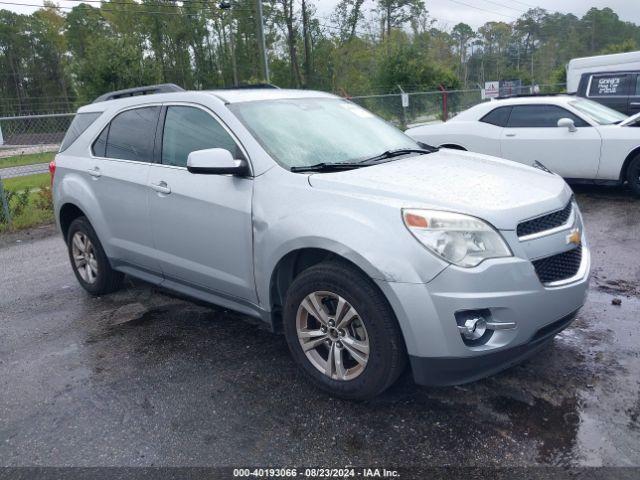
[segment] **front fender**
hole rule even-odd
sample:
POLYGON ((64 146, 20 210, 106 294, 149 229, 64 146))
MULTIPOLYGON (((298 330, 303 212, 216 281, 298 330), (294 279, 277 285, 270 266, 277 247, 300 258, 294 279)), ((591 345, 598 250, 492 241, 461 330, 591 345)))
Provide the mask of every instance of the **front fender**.
POLYGON ((294 208, 287 204, 286 212, 274 207, 274 203, 255 201, 254 218, 254 262, 257 294, 260 302, 265 308, 269 308, 269 296, 271 277, 280 260, 293 251, 305 248, 315 248, 330 251, 352 262, 374 280, 390 282, 415 283, 426 283, 432 279, 448 265, 430 253, 412 237, 403 224, 399 208, 382 204, 373 205, 368 201, 352 197, 347 199, 336 193, 328 195, 313 190, 310 195, 303 195, 294 208))

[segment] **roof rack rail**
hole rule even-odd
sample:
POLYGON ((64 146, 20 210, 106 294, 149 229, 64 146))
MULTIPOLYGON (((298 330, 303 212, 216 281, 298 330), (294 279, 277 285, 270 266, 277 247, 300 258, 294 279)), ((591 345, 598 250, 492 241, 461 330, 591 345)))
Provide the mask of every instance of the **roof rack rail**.
POLYGON ((161 93, 179 92, 186 91, 181 87, 172 83, 167 83, 163 84, 153 85, 148 86, 138 87, 120 90, 106 93, 96 98, 93 102, 94 103, 141 95, 147 95, 161 93))
POLYGON ((243 89, 279 89, 281 88, 270 83, 259 83, 253 84, 241 83, 234 86, 224 87, 218 89, 222 90, 243 89))

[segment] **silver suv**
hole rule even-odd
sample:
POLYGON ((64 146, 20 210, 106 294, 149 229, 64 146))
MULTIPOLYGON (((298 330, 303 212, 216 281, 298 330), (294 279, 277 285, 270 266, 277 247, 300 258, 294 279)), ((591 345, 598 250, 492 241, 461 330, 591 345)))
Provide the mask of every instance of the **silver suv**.
POLYGON ((353 399, 371 398, 391 386, 409 362, 417 384, 448 385, 472 381, 505 368, 532 354, 568 325, 585 300, 590 262, 580 212, 564 179, 548 171, 469 152, 435 149, 418 142, 351 101, 321 92, 273 89, 247 89, 187 92, 171 85, 111 93, 80 109, 52 166, 55 211, 78 281, 92 295, 102 295, 119 288, 124 274, 261 319, 275 332, 284 332, 292 355, 313 383, 337 396, 353 399))

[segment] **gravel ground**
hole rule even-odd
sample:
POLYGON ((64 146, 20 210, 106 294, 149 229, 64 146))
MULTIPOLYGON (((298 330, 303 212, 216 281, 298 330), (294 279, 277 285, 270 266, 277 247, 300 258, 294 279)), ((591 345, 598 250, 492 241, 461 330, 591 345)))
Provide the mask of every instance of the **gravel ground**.
POLYGON ((292 364, 283 338, 261 329, 238 314, 181 299, 137 281, 128 281, 124 290, 101 298, 90 298, 80 289, 71 271, 62 239, 48 227, 30 235, 13 235, 0 244, 0 465, 117 466, 283 466, 287 465, 476 466, 640 466, 640 334, 637 321, 640 310, 640 203, 623 189, 576 188, 594 258, 593 274, 588 301, 575 322, 546 349, 523 364, 487 379, 461 387, 427 388, 415 386, 408 374, 380 398, 362 404, 333 399, 311 387, 292 364))
POLYGON ((0 178, 4 179, 36 174, 44 173, 48 173, 48 163, 43 163, 41 164, 25 165, 21 166, 1 168, 0 171, 0 178))

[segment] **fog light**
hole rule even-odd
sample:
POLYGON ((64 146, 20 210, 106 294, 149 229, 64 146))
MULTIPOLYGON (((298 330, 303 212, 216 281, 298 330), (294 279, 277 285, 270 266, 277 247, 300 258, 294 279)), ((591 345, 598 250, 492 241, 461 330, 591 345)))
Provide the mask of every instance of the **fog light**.
POLYGON ((481 310, 469 310, 456 312, 455 316, 458 330, 465 344, 471 346, 480 345, 486 343, 492 335, 493 331, 489 326, 491 323, 491 312, 486 308, 481 310))
POLYGON ((486 321, 483 317, 479 317, 470 318, 465 321, 464 325, 458 327, 463 337, 472 340, 477 340, 485 334, 486 330, 486 321))

